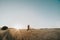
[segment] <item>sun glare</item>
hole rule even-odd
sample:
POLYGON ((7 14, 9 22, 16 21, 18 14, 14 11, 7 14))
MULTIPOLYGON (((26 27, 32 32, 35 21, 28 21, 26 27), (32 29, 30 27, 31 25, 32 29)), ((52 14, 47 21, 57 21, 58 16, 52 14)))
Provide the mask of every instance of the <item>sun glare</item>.
POLYGON ((15 27, 13 28, 19 29, 23 29, 23 25, 19 24, 17 24, 13 26, 15 27))

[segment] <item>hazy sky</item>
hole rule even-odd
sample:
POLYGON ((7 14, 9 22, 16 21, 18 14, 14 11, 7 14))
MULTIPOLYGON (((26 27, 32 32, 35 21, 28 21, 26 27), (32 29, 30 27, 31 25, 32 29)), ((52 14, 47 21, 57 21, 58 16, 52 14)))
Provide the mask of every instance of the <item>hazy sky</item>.
POLYGON ((25 27, 25 26, 29 24, 33 27, 31 28, 36 28, 45 27, 43 28, 48 27, 60 27, 60 0, 0 0, 0 26, 6 25, 10 27, 15 26, 19 26, 17 25, 21 26, 21 25, 25 27))

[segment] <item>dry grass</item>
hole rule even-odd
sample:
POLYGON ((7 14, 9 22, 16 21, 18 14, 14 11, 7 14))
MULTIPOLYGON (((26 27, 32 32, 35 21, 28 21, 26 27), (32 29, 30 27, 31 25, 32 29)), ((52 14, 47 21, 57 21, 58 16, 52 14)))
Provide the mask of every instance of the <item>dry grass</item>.
POLYGON ((0 30, 0 40, 60 40, 60 29, 32 29, 28 31, 25 29, 18 30, 16 29, 10 29, 3 31, 4 30, 0 30))

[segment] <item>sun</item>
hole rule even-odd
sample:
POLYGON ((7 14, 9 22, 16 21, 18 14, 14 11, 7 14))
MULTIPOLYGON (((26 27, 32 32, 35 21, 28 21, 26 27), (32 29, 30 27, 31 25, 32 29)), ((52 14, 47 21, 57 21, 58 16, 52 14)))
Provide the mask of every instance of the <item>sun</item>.
POLYGON ((23 29, 23 25, 21 24, 15 24, 13 28, 18 29, 23 29))

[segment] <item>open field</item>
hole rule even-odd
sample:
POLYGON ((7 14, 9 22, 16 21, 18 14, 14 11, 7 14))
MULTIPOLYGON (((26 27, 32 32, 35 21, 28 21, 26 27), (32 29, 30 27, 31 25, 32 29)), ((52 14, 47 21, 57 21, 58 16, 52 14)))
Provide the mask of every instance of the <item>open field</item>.
POLYGON ((0 40, 60 40, 60 29, 58 28, 56 29, 32 29, 27 31, 26 29, 18 29, 20 30, 14 29, 10 29, 4 30, 0 30, 0 40))

